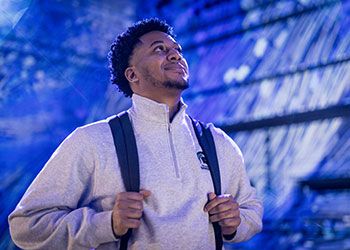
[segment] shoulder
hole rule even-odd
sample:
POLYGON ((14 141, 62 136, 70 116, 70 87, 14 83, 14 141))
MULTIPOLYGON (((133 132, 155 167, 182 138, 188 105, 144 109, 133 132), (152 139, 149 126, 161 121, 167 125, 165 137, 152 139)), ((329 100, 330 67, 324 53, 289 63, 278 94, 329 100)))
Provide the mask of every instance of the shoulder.
MULTIPOLYGON (((202 124, 208 127, 209 127, 214 139, 215 147, 219 157, 224 156, 226 156, 223 158, 230 158, 239 159, 239 161, 243 161, 243 158, 241 150, 231 137, 228 135, 221 129, 215 126, 214 124, 210 123, 204 123, 202 124)), ((192 125, 190 116, 187 116, 187 119, 188 123, 192 125)))
POLYGON ((79 133, 87 134, 92 135, 103 133, 110 132, 109 123, 108 125, 109 120, 110 120, 116 116, 112 116, 105 119, 101 120, 91 123, 79 127, 75 130, 79 133))
POLYGON ((104 141, 111 136, 111 134, 108 122, 112 117, 111 117, 91 123, 78 127, 69 135, 67 137, 64 141, 63 143, 68 142, 73 143, 79 145, 80 143, 85 144, 95 144, 99 142, 100 141, 104 141))
POLYGON ((231 155, 235 156, 233 157, 243 159, 242 153, 239 147, 232 138, 228 135, 221 129, 217 127, 211 123, 210 123, 206 126, 209 126, 210 130, 211 131, 214 138, 215 144, 217 151, 222 151, 225 153, 223 154, 231 155))

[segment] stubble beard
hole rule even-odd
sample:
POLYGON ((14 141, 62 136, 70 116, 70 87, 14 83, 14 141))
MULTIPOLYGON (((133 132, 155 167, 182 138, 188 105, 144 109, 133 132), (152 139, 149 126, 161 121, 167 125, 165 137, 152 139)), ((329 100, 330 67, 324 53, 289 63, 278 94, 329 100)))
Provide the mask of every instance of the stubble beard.
POLYGON ((189 88, 189 85, 188 80, 183 80, 182 82, 176 81, 166 81, 162 83, 161 84, 165 87, 169 89, 185 90, 185 89, 189 88))
POLYGON ((172 80, 160 81, 156 79, 148 72, 145 75, 145 79, 149 82, 150 82, 156 87, 164 87, 168 89, 184 90, 188 88, 189 88, 189 81, 187 80, 178 80, 180 81, 172 80))

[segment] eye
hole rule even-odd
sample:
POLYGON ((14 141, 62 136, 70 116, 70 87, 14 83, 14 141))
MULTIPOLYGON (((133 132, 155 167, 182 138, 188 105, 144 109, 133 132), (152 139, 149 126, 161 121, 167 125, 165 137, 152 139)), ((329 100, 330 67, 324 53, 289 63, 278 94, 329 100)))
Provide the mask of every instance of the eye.
POLYGON ((166 49, 164 45, 159 45, 155 47, 154 50, 156 52, 162 52, 166 51, 166 49))

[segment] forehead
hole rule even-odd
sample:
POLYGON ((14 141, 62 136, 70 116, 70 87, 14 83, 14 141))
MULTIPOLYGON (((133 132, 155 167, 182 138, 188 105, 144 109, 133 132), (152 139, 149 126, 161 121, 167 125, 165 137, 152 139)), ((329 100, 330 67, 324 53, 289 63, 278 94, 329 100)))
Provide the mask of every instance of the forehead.
POLYGON ((169 43, 173 44, 173 43, 177 44, 177 43, 172 37, 165 33, 160 31, 152 31, 150 32, 145 34, 138 39, 141 41, 140 47, 141 46, 150 46, 153 42, 157 41, 161 41, 165 43, 169 43))

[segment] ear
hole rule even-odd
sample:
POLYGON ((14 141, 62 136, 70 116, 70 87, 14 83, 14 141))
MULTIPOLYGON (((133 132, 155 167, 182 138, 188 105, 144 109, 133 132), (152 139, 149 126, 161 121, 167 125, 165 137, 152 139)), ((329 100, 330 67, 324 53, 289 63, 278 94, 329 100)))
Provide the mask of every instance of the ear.
POLYGON ((134 84, 132 83, 137 83, 139 79, 138 78, 135 72, 135 69, 133 67, 129 67, 125 70, 124 74, 126 78, 129 82, 129 83, 134 84))

